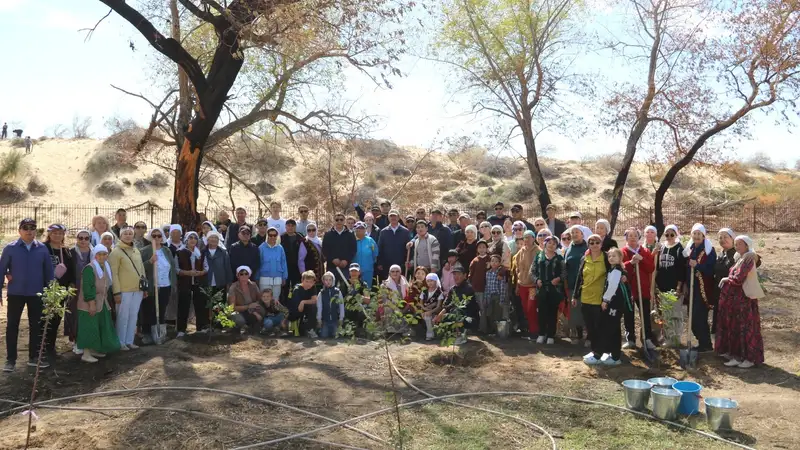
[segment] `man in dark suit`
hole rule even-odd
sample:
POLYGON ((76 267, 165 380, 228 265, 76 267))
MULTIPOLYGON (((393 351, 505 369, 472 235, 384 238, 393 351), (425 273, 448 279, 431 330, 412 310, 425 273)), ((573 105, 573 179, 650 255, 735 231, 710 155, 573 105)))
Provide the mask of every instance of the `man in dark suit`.
POLYGON ((547 225, 550 230, 556 238, 560 238, 561 234, 566 230, 566 224, 562 221, 556 218, 556 208, 553 204, 546 206, 546 217, 547 225))
POLYGON ((516 204, 512 206, 511 211, 512 220, 515 222, 520 220, 524 224, 527 230, 534 231, 534 226, 524 218, 523 213, 523 208, 521 204, 516 204))

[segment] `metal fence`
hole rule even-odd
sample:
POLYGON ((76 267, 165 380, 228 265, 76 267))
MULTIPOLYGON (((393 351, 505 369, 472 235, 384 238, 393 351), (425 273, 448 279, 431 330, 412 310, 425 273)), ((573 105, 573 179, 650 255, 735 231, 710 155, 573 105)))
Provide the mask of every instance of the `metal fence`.
MULTIPOLYGON (((674 204, 664 207, 665 224, 677 224, 680 230, 688 231, 694 223, 703 223, 710 232, 728 226, 738 232, 800 232, 800 205, 792 203, 763 205, 752 202, 724 207, 684 207, 674 204)), ((71 234, 89 227, 95 215, 106 216, 113 225, 115 211, 120 207, 127 209, 127 223, 132 224, 141 220, 151 227, 171 223, 172 210, 148 202, 139 205, 100 206, 84 205, 20 203, 0 206, 0 234, 7 236, 17 234, 18 222, 24 218, 34 218, 42 229, 52 223, 62 223, 69 229, 71 234)), ((620 211, 616 228, 618 234, 626 228, 633 226, 641 228, 653 222, 654 215, 651 208, 623 206, 620 211)), ((581 208, 569 207, 557 207, 557 217, 565 219, 574 210, 580 211, 586 224, 592 225, 597 219, 607 218, 607 207, 593 206, 581 208)), ((447 209, 454 208, 475 218, 479 209, 465 205, 454 205, 431 204, 396 208, 404 216, 413 215, 418 207, 424 207, 428 211, 434 207, 442 208, 446 214, 447 209)), ((317 222, 323 231, 332 225, 332 213, 324 208, 310 208, 309 219, 317 222)), ((249 211, 247 222, 252 223, 257 217, 269 215, 263 208, 243 206, 249 211)), ((281 217, 296 217, 299 204, 283 203, 281 217)), ((539 207, 523 203, 525 217, 531 219, 542 215, 539 207)), ((217 211, 205 211, 211 221, 216 221, 217 211)), ((352 209, 345 214, 356 215, 352 209)), ((492 215, 494 211, 486 210, 487 215, 492 215)))

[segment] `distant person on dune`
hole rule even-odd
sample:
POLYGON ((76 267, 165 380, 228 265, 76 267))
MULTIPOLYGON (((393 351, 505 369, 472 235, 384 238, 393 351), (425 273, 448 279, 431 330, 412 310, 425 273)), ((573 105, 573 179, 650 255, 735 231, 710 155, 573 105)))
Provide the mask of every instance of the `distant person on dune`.
POLYGON ((7 123, 4 123, 2 127, 2 132, 0 135, 0 139, 6 139, 7 137, 7 127, 8 129, 7 123))
POLYGON ((32 141, 29 135, 24 140, 25 147, 26 151, 26 154, 30 154, 32 151, 32 141))

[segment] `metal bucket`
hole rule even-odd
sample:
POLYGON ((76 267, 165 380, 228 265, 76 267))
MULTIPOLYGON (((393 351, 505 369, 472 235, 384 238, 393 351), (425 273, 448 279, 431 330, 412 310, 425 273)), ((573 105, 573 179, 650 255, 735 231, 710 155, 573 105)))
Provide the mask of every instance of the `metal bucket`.
POLYGON ((707 422, 712 431, 727 430, 732 430, 734 417, 739 405, 735 400, 723 398, 708 398, 704 400, 706 410, 707 422))
POLYGON ((509 335, 509 322, 507 321, 498 321, 496 322, 497 332, 497 337, 501 339, 507 339, 509 335))
POLYGON ((682 393, 670 387, 661 387, 657 386, 652 388, 651 392, 653 401, 652 415, 663 420, 674 420, 677 418, 678 408, 682 395, 682 393))
POLYGON ((644 411, 648 403, 652 386, 649 382, 642 380, 627 380, 622 383, 624 390, 626 407, 632 410, 639 411, 644 411))
POLYGON ((671 388, 678 381, 671 377, 657 377, 646 380, 650 383, 655 387, 660 387, 671 388))

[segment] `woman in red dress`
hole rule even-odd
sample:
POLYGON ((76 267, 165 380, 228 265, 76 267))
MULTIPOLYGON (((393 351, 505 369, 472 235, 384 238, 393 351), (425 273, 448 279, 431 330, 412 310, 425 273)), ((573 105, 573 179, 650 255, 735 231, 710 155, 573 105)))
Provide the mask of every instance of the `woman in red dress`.
POLYGON ((721 326, 716 335, 715 351, 721 355, 729 355, 730 359, 725 365, 729 367, 749 368, 764 363, 764 347, 761 332, 758 299, 765 296, 760 284, 756 270, 757 256, 754 250, 752 240, 747 236, 742 235, 735 238, 736 262, 730 270, 729 275, 720 281, 720 303, 725 305, 725 312, 718 317, 721 326))

